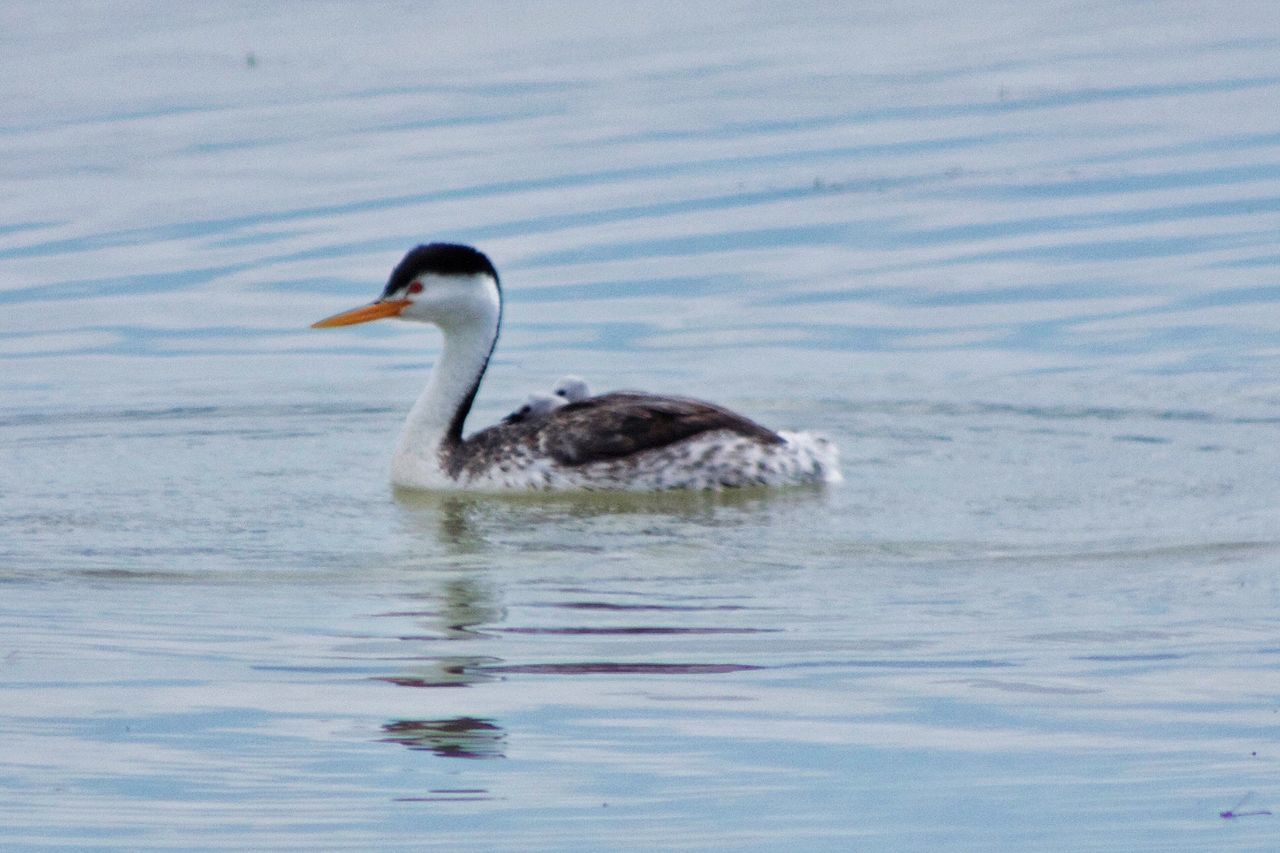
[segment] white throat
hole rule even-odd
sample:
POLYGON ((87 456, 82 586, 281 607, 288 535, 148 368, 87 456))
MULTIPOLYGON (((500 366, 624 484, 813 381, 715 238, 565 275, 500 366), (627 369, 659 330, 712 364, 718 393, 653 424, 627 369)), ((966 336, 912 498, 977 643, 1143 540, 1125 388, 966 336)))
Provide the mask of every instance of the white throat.
POLYGON ((419 488, 441 487, 454 483, 446 468, 448 455, 459 450, 461 422, 469 408, 498 336, 501 313, 500 295, 493 280, 483 277, 485 286, 477 287, 474 279, 464 279, 460 282, 444 279, 428 285, 428 292, 436 291, 429 297, 401 314, 406 319, 424 320, 439 327, 443 335, 442 351, 432 370, 426 387, 413 406, 401 431, 392 464, 392 482, 398 485, 419 488))

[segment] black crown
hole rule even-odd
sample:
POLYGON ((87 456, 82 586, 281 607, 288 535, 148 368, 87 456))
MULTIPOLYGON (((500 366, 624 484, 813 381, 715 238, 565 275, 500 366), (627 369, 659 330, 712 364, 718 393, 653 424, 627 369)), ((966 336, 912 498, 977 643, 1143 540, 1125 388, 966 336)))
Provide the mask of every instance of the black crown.
POLYGON ((418 246, 409 251, 393 270, 383 293, 384 298, 406 287, 416 277, 425 273, 447 276, 457 276, 486 274, 498 281, 497 271, 486 255, 470 246, 446 243, 433 243, 418 246))

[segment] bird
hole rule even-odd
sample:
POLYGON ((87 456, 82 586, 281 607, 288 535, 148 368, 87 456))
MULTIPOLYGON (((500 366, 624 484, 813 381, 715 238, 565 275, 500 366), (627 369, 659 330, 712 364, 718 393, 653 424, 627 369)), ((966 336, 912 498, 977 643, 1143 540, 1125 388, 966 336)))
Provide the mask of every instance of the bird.
POLYGON ((503 423, 515 423, 544 415, 567 403, 563 398, 551 394, 541 393, 535 393, 527 396, 522 405, 503 418, 503 423))
POLYGON ((464 437, 464 427, 500 334, 504 298, 497 270, 486 254, 468 245, 431 242, 411 249, 393 269, 381 295, 372 303, 316 321, 312 328, 338 327, 388 318, 427 323, 440 329, 444 344, 423 392, 412 407, 398 439, 390 468, 393 485, 411 490, 517 491, 540 490, 718 490, 737 487, 832 483, 841 481, 837 448, 828 438, 810 433, 773 430, 718 405, 690 398, 618 390, 569 402, 539 417, 495 424, 464 437))
POLYGON ((584 399, 590 396, 589 386, 584 380, 576 376, 565 376, 560 379, 553 388, 550 394, 538 393, 529 395, 523 404, 504 418, 502 423, 512 423, 546 414, 554 409, 569 403, 584 399))
POLYGON ((576 402, 591 396, 589 385, 581 378, 575 375, 568 375, 560 378, 552 390, 553 395, 567 402, 576 402))

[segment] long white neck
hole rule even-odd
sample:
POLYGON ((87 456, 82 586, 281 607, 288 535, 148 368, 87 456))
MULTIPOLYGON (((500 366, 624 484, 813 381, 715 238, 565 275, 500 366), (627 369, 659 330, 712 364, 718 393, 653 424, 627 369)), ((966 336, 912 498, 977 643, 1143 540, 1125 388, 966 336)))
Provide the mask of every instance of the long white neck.
POLYGON ((447 473, 446 458, 460 449, 463 423, 469 411, 498 335, 500 308, 496 301, 491 310, 479 311, 466 317, 439 324, 443 335, 443 347, 425 388, 413 406, 401 431, 393 461, 393 481, 400 485, 423 487, 441 485, 453 478, 447 473))

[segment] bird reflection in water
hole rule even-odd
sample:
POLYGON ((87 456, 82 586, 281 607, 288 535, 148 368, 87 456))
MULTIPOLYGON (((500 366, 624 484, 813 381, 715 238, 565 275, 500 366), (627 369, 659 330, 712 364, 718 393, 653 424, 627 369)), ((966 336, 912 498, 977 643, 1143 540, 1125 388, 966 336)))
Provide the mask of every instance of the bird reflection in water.
MULTIPOLYGON (((478 627, 500 623, 505 615, 490 587, 471 578, 451 578, 437 590, 412 596, 424 604, 423 608, 381 614, 388 617, 414 619, 422 633, 399 637, 404 642, 427 641, 464 642, 487 638, 478 627)), ((468 716, 442 719, 399 719, 381 725, 381 742, 394 743, 445 758, 486 759, 505 758, 506 731, 492 719, 468 716)), ((379 677, 380 681, 407 687, 462 687, 493 680, 497 677, 480 673, 480 667, 502 661, 494 658, 474 655, 445 655, 418 658, 410 670, 379 677)), ((456 790, 443 797, 434 795, 422 799, 476 799, 470 795, 460 797, 456 790)))
MULTIPOLYGON (((424 645, 401 660, 395 671, 377 678, 385 683, 414 688, 465 688, 525 675, 587 676, 600 675, 714 675, 750 670, 757 666, 721 661, 622 660, 514 661, 480 651, 510 650, 511 643, 493 641, 535 635, 637 636, 734 633, 752 633, 761 629, 743 625, 582 625, 577 618, 585 609, 610 608, 621 612, 739 610, 736 604, 627 603, 566 601, 555 603, 572 622, 567 625, 508 626, 501 587, 486 581, 486 551, 516 547, 536 560, 543 550, 560 555, 574 547, 572 537, 547 535, 544 531, 580 530, 601 522, 616 539, 634 536, 650 541, 656 524, 673 540, 706 533, 709 529, 759 524, 771 514, 823 498, 804 492, 757 492, 742 490, 729 493, 599 494, 512 497, 396 492, 407 531, 419 547, 414 556, 435 570, 423 575, 432 586, 409 597, 409 605, 381 616, 412 620, 415 629, 398 634, 401 642, 424 645)), ((478 714, 444 719, 398 719, 382 725, 379 739, 444 758, 504 758, 506 732, 496 720, 478 714)))
MULTIPOLYGON (((582 549, 593 531, 603 530, 616 537, 627 533, 630 524, 636 533, 650 531, 657 522, 674 537, 703 536, 714 530, 757 527, 828 501, 829 495, 822 489, 797 487, 790 489, 745 488, 718 492, 682 491, 654 493, 609 492, 489 494, 456 494, 396 489, 394 493, 404 527, 421 554, 429 555, 435 550, 437 558, 470 558, 515 545, 527 551, 557 553, 582 549), (565 532, 580 534, 571 539, 565 532)), ((604 546, 593 546, 585 550, 601 550, 604 546)))
POLYGON ((436 720, 397 720, 384 724, 382 742, 397 743, 414 750, 430 752, 439 757, 469 759, 492 759, 505 758, 506 731, 491 720, 467 717, 436 720))
MULTIPOLYGON (((467 577, 456 577, 444 582, 438 590, 416 594, 412 597, 423 602, 421 609, 401 610, 380 614, 385 617, 413 619, 419 631, 399 636, 400 641, 434 643, 440 641, 462 642, 485 639, 491 636, 482 630, 483 626, 500 624, 505 617, 505 611, 497 602, 495 591, 489 585, 467 577)), ((494 680, 495 676, 484 674, 481 668, 502 662, 494 657, 472 654, 450 654, 416 657, 411 669, 380 677, 378 680, 409 687, 460 687, 494 680)))

